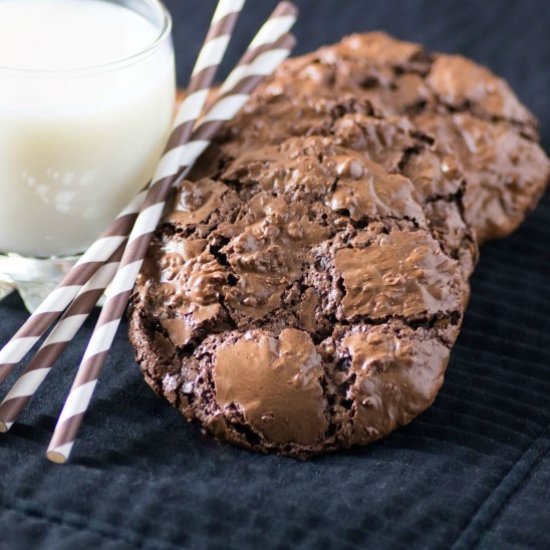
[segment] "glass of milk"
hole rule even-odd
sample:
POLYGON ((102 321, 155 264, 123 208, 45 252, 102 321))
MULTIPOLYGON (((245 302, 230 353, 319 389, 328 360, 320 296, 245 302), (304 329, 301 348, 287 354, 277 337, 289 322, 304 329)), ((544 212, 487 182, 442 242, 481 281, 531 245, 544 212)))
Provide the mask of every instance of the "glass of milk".
POLYGON ((175 101, 175 75, 170 16, 159 0, 0 0, 0 294, 17 287, 31 310, 105 228, 125 205, 151 178, 169 134, 175 101))

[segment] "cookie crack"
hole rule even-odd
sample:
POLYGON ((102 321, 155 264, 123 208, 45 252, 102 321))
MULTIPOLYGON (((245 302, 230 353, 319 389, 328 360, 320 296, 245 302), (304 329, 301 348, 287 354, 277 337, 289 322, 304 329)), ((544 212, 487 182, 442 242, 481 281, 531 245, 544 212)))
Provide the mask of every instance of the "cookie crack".
POLYGON ((430 87, 438 107, 442 108, 449 114, 467 114, 477 119, 496 124, 504 124, 518 131, 521 137, 528 141, 536 143, 538 139, 538 134, 536 126, 532 123, 522 121, 488 113, 473 103, 468 101, 463 102, 461 105, 454 105, 449 103, 444 100, 430 87))

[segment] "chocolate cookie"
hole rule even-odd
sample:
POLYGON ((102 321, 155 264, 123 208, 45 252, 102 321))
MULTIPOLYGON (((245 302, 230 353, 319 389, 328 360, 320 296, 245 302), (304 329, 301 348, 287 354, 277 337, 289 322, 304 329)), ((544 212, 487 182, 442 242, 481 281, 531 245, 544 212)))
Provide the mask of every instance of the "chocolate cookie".
MULTIPOLYGON (((271 119, 269 127, 276 135, 284 136, 294 132, 302 133, 319 129, 314 97, 339 99, 351 97, 360 104, 369 104, 376 113, 386 116, 408 115, 417 129, 433 139, 433 149, 436 153, 457 155, 460 169, 467 179, 463 201, 466 220, 476 229, 480 242, 507 235, 517 228, 527 214, 536 204, 547 184, 550 171, 548 158, 538 144, 537 123, 533 116, 519 101, 507 84, 488 70, 461 56, 429 53, 420 45, 397 40, 383 33, 369 33, 349 36, 336 45, 324 47, 313 53, 287 61, 279 72, 256 96, 256 101, 262 104, 271 103, 271 119), (302 104, 291 128, 286 127, 285 119, 278 123, 277 113, 291 107, 288 98, 296 105, 302 104)), ((258 104, 250 103, 249 112, 254 115, 258 104)), ((251 132, 256 131, 255 122, 249 118, 251 132)))
MULTIPOLYGON (((219 159, 248 158, 241 152, 253 149, 262 144, 276 144, 291 136, 330 136, 339 144, 353 150, 367 159, 377 162, 389 172, 406 176, 413 185, 413 197, 422 207, 431 232, 441 243, 446 253, 459 261, 466 280, 471 274, 478 259, 478 248, 474 232, 465 220, 463 199, 465 192, 466 182, 455 156, 449 151, 438 150, 434 145, 432 138, 415 129, 407 118, 394 116, 383 117, 376 115, 369 103, 361 102, 349 97, 327 99, 320 90, 315 94, 272 94, 272 86, 255 94, 243 113, 229 124, 225 136, 217 143, 219 159)), ((270 177, 257 166, 258 177, 270 177)))
MULTIPOLYGON (((340 135, 290 137, 280 142, 224 153, 224 144, 200 163, 193 181, 184 182, 151 247, 132 302, 130 336, 147 382, 186 416, 220 438, 262 452, 271 451, 303 458, 318 453, 372 442, 411 420, 431 404, 442 382, 451 347, 457 335, 463 314, 466 288, 459 264, 437 239, 426 213, 426 205, 418 200, 420 186, 401 174, 388 172, 384 165, 403 161, 381 148, 379 156, 352 149, 352 134, 342 129, 340 135)), ((356 113, 350 119, 353 128, 365 129, 354 120, 356 113)), ((398 140, 413 139, 406 131, 398 140)))

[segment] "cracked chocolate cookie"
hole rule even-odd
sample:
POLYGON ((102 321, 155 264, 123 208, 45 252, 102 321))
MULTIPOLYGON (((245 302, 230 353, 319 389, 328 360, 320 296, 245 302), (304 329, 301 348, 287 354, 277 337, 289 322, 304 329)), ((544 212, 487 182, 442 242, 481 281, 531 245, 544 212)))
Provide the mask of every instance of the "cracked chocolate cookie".
MULTIPOLYGON (((465 179, 453 154, 436 148, 431 137, 415 129, 407 118, 394 116, 383 117, 376 115, 369 103, 358 101, 351 97, 343 97, 339 99, 321 97, 321 92, 314 94, 271 95, 271 87, 255 95, 242 114, 228 125, 225 135, 216 143, 218 159, 240 158, 237 163, 248 157, 242 152, 256 148, 262 144, 277 144, 291 136, 325 136, 333 138, 335 142, 382 166, 388 173, 404 175, 413 185, 413 195, 417 203, 422 206, 429 227, 435 238, 441 242, 446 253, 459 260, 465 279, 469 278, 477 262, 478 251, 475 233, 465 219, 463 199, 466 185, 465 179)), ((269 173, 262 174, 262 167, 256 159, 256 177, 270 178, 269 173)), ((218 166, 215 162, 211 164, 214 170, 218 166)))
POLYGON ((339 139, 333 135, 298 136, 225 154, 222 146, 201 162, 192 181, 184 181, 152 244, 132 300, 130 336, 147 383, 186 416, 217 437, 257 451, 275 452, 300 458, 372 442, 413 419, 432 403, 442 382, 450 352, 461 323, 467 291, 460 264, 435 236, 424 204, 418 200, 420 186, 402 173, 389 173, 384 164, 403 161, 381 148, 379 155, 367 155, 353 147, 351 135, 343 131, 339 139))
POLYGON ((463 200, 465 218, 476 230, 480 242, 510 234, 537 203, 548 182, 550 166, 547 156, 538 144, 537 123, 533 116, 520 102, 507 84, 487 69, 461 56, 429 53, 420 45, 397 40, 383 33, 376 32, 349 36, 337 44, 324 47, 313 53, 287 61, 278 73, 256 96, 248 108, 251 115, 243 126, 250 124, 250 135, 262 136, 260 118, 255 122, 254 115, 267 104, 270 119, 267 129, 280 136, 324 130, 318 119, 315 98, 321 97, 339 100, 351 96, 357 103, 369 104, 376 113, 386 116, 407 115, 418 130, 432 138, 434 152, 455 155, 467 180, 463 200), (288 119, 277 117, 289 109, 294 110, 296 115, 289 128, 288 119))

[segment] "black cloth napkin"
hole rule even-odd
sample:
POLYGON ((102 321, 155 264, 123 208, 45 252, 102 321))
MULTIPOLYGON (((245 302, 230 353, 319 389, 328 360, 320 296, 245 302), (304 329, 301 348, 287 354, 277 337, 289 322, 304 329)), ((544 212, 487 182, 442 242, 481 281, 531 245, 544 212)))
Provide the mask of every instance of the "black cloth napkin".
MULTIPOLYGON (((43 454, 92 325, 91 321, 61 360, 22 419, 8 435, 0 436, 0 549, 139 548, 451 548, 548 548, 550 517, 550 199, 548 195, 515 236, 486 246, 472 282, 472 297, 460 339, 455 348, 443 388, 433 407, 410 425, 371 447, 303 463, 273 456, 259 456, 228 446, 220 446, 183 421, 179 414, 150 391, 141 378, 123 326, 104 371, 70 463, 60 467, 47 462, 43 454)), ((403 38, 425 42, 431 49, 465 53, 507 78, 521 97, 540 119, 544 145, 550 147, 550 3, 546 0, 356 0, 298 0, 302 13, 296 32, 303 52, 353 31, 383 29, 403 38)), ((175 36, 180 84, 184 84, 215 4, 214 0, 167 0, 175 19, 175 36)), ((276 2, 249 0, 237 30, 239 35, 231 49, 232 62, 276 2)), ((0 344, 6 341, 27 316, 19 299, 14 296, 0 304, 0 344)))

